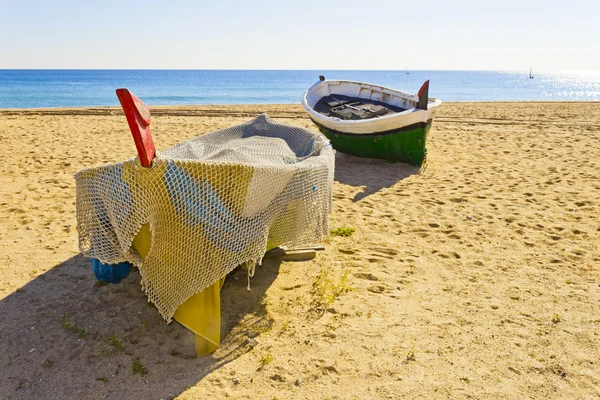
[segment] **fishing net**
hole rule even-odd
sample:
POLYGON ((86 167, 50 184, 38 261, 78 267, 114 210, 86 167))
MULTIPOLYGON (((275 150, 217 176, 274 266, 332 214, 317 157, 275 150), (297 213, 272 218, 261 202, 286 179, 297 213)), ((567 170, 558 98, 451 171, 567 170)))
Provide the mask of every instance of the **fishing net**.
POLYGON ((80 171, 75 175, 77 191, 77 216, 80 249, 84 255, 111 264, 127 261, 139 266, 143 290, 165 319, 170 321, 178 306, 192 296, 218 281, 240 264, 261 260, 266 249, 278 246, 302 247, 320 241, 328 232, 328 220, 332 207, 332 188, 334 169, 334 153, 326 138, 308 130, 272 121, 266 114, 246 123, 197 137, 157 154, 151 168, 142 168, 136 159, 80 171), (151 247, 144 259, 133 249, 132 243, 142 227, 148 225, 151 232, 151 247))

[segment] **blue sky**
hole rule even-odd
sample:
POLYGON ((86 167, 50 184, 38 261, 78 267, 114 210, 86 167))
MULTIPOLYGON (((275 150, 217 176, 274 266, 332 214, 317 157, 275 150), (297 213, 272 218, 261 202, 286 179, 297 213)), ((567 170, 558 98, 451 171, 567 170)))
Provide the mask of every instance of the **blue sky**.
POLYGON ((54 1, 0 0, 0 68, 249 69, 461 69, 524 70, 532 66, 537 70, 600 70, 600 0, 545 1, 454 1, 422 0, 414 2, 378 0, 314 1, 153 1, 54 1))

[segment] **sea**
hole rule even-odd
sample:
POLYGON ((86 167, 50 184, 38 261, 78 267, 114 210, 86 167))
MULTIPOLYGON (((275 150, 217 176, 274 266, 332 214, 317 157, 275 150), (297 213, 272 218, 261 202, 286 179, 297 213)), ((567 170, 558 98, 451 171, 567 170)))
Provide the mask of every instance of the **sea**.
POLYGON ((430 80, 430 96, 447 101, 467 102, 472 101, 600 101, 600 71, 540 72, 533 71, 531 80, 529 70, 518 72, 484 71, 400 70, 396 71, 304 70, 0 70, 0 108, 35 108, 113 106, 119 105, 114 89, 125 87, 129 89, 149 105, 251 104, 286 103, 300 103, 301 94, 322 75, 329 79, 341 79, 362 81, 397 89, 410 93, 416 93, 425 80, 430 80))

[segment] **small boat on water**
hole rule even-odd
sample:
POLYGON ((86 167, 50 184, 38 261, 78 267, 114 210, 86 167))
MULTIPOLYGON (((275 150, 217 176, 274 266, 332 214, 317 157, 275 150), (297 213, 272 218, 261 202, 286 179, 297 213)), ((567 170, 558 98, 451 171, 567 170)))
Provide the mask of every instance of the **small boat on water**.
POLYGON ((349 154, 361 157, 386 159, 393 162, 406 162, 420 167, 426 159, 426 138, 436 112, 442 101, 428 96, 429 80, 424 83, 417 95, 410 94, 392 89, 366 83, 340 80, 327 80, 321 75, 320 80, 308 89, 302 96, 302 104, 311 119, 330 141, 334 149, 349 154))

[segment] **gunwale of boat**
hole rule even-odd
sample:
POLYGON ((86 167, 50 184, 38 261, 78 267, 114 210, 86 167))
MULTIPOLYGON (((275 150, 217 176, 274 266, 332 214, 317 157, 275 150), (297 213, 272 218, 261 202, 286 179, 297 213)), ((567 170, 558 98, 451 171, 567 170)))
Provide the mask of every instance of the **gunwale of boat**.
POLYGON ((432 119, 438 107, 442 103, 440 99, 429 98, 427 110, 417 108, 419 96, 402 92, 402 91, 368 83, 342 80, 320 80, 310 87, 303 95, 301 101, 304 108, 314 122, 326 128, 349 134, 370 134, 389 131, 418 123, 425 123, 432 119), (317 112, 314 108, 321 98, 332 93, 359 98, 365 100, 375 100, 393 106, 403 108, 403 111, 366 119, 342 119, 317 112))

